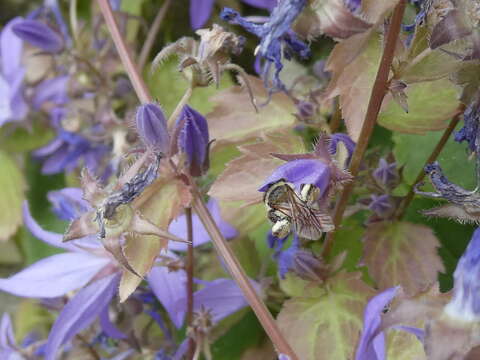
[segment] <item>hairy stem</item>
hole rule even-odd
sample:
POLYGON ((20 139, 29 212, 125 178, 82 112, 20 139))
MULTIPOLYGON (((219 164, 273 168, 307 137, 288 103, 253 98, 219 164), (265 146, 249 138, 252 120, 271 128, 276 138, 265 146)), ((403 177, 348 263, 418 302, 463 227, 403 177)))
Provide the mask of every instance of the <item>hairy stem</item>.
MULTIPOLYGON (((193 237, 192 214, 192 209, 188 206, 185 210, 187 229, 187 239, 189 242, 187 252, 186 266, 187 278, 187 284, 186 288, 187 296, 187 326, 190 327, 192 326, 193 316, 194 303, 193 284, 194 266, 193 245, 193 237)), ((188 348, 187 359, 192 359, 195 351, 195 344, 194 340, 191 336, 189 339, 189 344, 188 348)))
MULTIPOLYGON (((444 132, 442 136, 432 152, 425 162, 425 166, 426 165, 435 161, 443 149, 449 138, 451 134, 456 127, 461 117, 463 111, 463 107, 460 107, 458 112, 452 119, 450 123, 444 132)), ((412 184, 408 193, 402 201, 394 217, 398 220, 402 219, 408 207, 413 199, 415 194, 414 189, 416 184, 420 182, 424 179, 425 175, 424 167, 422 167, 413 184, 412 184)))
MULTIPOLYGON (((192 191, 194 196, 193 207, 210 236, 218 253, 224 262, 233 278, 242 291, 245 297, 252 308, 268 336, 269 336, 277 351, 289 356, 291 360, 299 360, 280 331, 268 309, 254 289, 252 285, 249 281, 243 269, 239 263, 202 200, 200 194, 194 182, 191 182, 192 191)), ((115 22, 110 5, 108 0, 97 0, 113 38, 123 64, 128 75, 141 102, 147 102, 151 101, 151 97, 143 80, 139 74, 115 22)))
POLYGON ((111 36, 119 55, 136 93, 142 103, 147 103, 152 101, 152 99, 145 83, 141 77, 133 60, 131 53, 126 44, 120 32, 119 28, 108 0, 97 0, 99 6, 111 35, 111 36))
POLYGON ((144 68, 149 55, 153 45, 155 38, 157 35, 167 11, 170 6, 172 0, 166 0, 160 9, 155 18, 147 35, 147 37, 142 47, 138 60, 138 67, 140 70, 144 68))
MULTIPOLYGON (((394 10, 391 20, 382 57, 372 90, 366 114, 360 134, 352 158, 349 170, 354 178, 352 182, 346 185, 336 204, 333 220, 334 220, 335 229, 339 227, 350 196, 354 186, 355 178, 359 172, 360 166, 366 151, 384 98, 388 90, 388 79, 404 12, 406 4, 406 0, 400 0, 394 10)), ((329 232, 326 237, 323 251, 324 257, 328 254, 332 246, 334 238, 334 232, 329 232)))
POLYGON ((188 102, 193 92, 193 85, 189 85, 187 89, 179 102, 174 110, 171 114, 167 122, 168 128, 172 129, 176 120, 180 114, 183 108, 188 102))

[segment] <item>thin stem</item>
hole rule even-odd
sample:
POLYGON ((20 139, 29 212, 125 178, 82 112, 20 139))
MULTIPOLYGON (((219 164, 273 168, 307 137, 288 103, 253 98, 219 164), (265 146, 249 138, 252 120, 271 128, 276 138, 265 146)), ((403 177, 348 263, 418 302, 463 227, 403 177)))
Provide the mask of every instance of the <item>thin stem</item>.
POLYGON ((167 122, 168 127, 171 129, 173 126, 180 113, 183 108, 188 102, 193 92, 193 86, 189 85, 186 91, 179 102, 174 110, 171 114, 167 122))
MULTIPOLYGON (((192 209, 188 206, 185 210, 187 230, 187 239, 190 243, 188 244, 186 265, 187 279, 187 284, 186 288, 187 296, 187 326, 190 327, 192 326, 193 316, 194 300, 193 287, 194 263, 193 248, 193 237, 192 214, 192 209)), ((195 343, 193 337, 189 337, 189 344, 188 348, 187 359, 192 359, 194 355, 195 349, 195 343)))
MULTIPOLYGON (((442 136, 432 152, 424 164, 426 165, 435 161, 443 149, 449 138, 451 134, 456 127, 461 117, 462 111, 461 108, 458 113, 453 117, 450 123, 444 132, 442 136)), ((402 201, 396 213, 395 217, 398 221, 404 216, 407 209, 413 199, 415 194, 414 190, 416 184, 420 182, 424 179, 425 175, 424 166, 422 168, 411 186, 409 191, 402 201)))
POLYGON ((132 84, 136 93, 139 98, 140 102, 145 103, 151 102, 152 100, 145 83, 141 77, 130 52, 121 34, 119 29, 109 2, 108 0, 97 0, 102 13, 118 53, 132 84))
POLYGON ((267 334, 270 338, 278 352, 288 355, 293 360, 299 360, 295 354, 290 346, 283 336, 276 324, 275 321, 267 308, 256 292, 243 269, 234 255, 230 247, 218 228, 210 213, 201 199, 199 193, 195 189, 193 195, 193 208, 199 217, 208 232, 217 251, 222 257, 225 264, 229 270, 232 277, 234 278, 267 334))
MULTIPOLYGON (((345 186, 336 205, 333 219, 335 228, 339 227, 351 193, 353 190, 355 178, 359 172, 360 166, 366 151, 384 98, 388 90, 388 79, 404 12, 406 4, 406 0, 400 0, 394 10, 389 28, 383 53, 371 94, 364 122, 360 133, 358 142, 353 153, 349 170, 354 178, 354 180, 345 186)), ((328 254, 331 248, 334 237, 334 231, 327 234, 323 251, 324 257, 328 254)))
MULTIPOLYGON (((289 356, 291 360, 299 360, 281 333, 269 311, 249 281, 243 269, 239 263, 202 200, 195 183, 191 181, 191 185, 193 196, 193 209, 197 214, 210 236, 218 253, 255 313, 258 319, 277 350, 279 352, 289 356)), ((151 97, 132 60, 118 29, 117 25, 113 17, 112 11, 108 0, 97 0, 113 38, 121 59, 137 94, 142 103, 150 101, 151 97)))
POLYGON ((138 68, 142 69, 144 68, 149 55, 153 45, 155 38, 157 35, 167 11, 171 4, 171 0, 166 0, 160 9, 155 18, 148 33, 145 41, 142 47, 138 60, 138 68))
POLYGON ((73 37, 75 42, 77 42, 78 34, 78 27, 77 6, 77 0, 72 0, 70 1, 69 10, 69 16, 71 29, 73 37))
POLYGON ((331 119, 329 124, 331 133, 335 133, 339 129, 341 121, 342 116, 338 96, 334 101, 334 112, 331 119))

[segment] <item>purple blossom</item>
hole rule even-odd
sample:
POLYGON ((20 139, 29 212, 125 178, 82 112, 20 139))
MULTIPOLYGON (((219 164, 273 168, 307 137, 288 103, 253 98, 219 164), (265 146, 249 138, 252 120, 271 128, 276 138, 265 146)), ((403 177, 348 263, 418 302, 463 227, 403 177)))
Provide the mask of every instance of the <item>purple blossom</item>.
POLYGON ((68 75, 61 75, 56 77, 44 80, 34 89, 33 106, 36 110, 40 109, 43 104, 48 102, 57 105, 65 105, 69 101, 68 92, 68 85, 70 78, 68 75))
POLYGON ((82 198, 82 190, 79 188, 66 188, 56 191, 50 191, 47 195, 48 200, 49 200, 53 207, 52 210, 58 218, 67 221, 71 221, 79 217, 84 213, 88 211, 92 210, 88 202, 82 198))
POLYGON ((12 325, 10 317, 7 313, 4 313, 0 321, 0 358, 7 360, 22 359, 21 354, 18 350, 17 344, 16 343, 12 325))
POLYGON ((476 140, 478 135, 480 118, 479 100, 472 103, 465 109, 463 118, 464 120, 464 125, 459 131, 455 133, 454 141, 460 142, 467 141, 469 148, 471 152, 477 151, 478 145, 476 144, 476 140))
MULTIPOLYGON (((190 0, 190 7, 189 9, 191 26, 194 31, 204 26, 210 17, 214 6, 215 0, 190 0)), ((278 0, 244 0, 242 1, 254 7, 271 10, 276 4, 278 0)))
POLYGON ((370 200, 371 198, 371 201, 369 205, 369 209, 375 212, 378 216, 382 218, 386 218, 391 212, 393 207, 392 203, 390 201, 390 197, 387 193, 382 195, 371 195, 370 200))
POLYGON ((62 36, 41 21, 27 19, 15 24, 12 29, 17 36, 26 42, 47 52, 54 53, 58 53, 62 51, 64 47, 62 36))
POLYGON ((25 73, 25 69, 21 63, 23 47, 23 41, 14 34, 12 30, 13 26, 23 21, 22 17, 16 17, 8 22, 0 33, 0 126, 9 121, 20 121, 24 119, 28 110, 27 105, 23 96, 23 81, 25 73))
POLYGON ((386 290, 375 296, 369 301, 365 309, 364 316, 364 324, 356 354, 355 360, 386 360, 385 339, 385 334, 380 331, 381 321, 381 316, 386 306, 392 301, 399 289, 399 287, 395 287, 386 290))
POLYGON ((189 171, 192 176, 200 176, 208 171, 209 165, 209 148, 210 144, 209 137, 208 124, 205 118, 198 112, 186 104, 183 108, 181 113, 176 122, 174 132, 174 141, 178 151, 186 155, 186 161, 189 168, 189 171))
POLYGON ((476 228, 472 238, 465 251, 458 263, 454 275, 454 282, 453 299, 445 306, 445 312, 452 317, 461 321, 472 322, 480 320, 480 233, 480 229, 476 228))
POLYGON ((373 176, 380 185, 387 186, 391 184, 397 177, 396 164, 395 162, 389 164, 384 158, 380 158, 378 166, 373 172, 373 176))
POLYGON ((291 245, 287 249, 283 250, 283 245, 287 238, 282 239, 278 239, 276 243, 276 250, 274 254, 274 257, 278 264, 278 269, 280 277, 283 279, 285 278, 287 272, 291 270, 294 266, 295 257, 300 248, 300 245, 298 237, 295 233, 291 245))
POLYGON ((137 132, 144 143, 147 147, 159 152, 166 154, 169 150, 170 140, 165 117, 163 112, 157 104, 153 103, 150 103, 139 106, 137 110, 135 121, 137 132))
POLYGON ((236 24, 241 26, 261 39, 258 50, 259 54, 265 61, 261 72, 261 76, 270 93, 278 91, 286 91, 285 86, 280 79, 279 75, 283 67, 282 61, 283 57, 290 60, 294 54, 298 54, 301 58, 306 58, 310 56, 310 50, 307 44, 304 43, 290 27, 306 5, 306 0, 281 0, 271 13, 268 21, 263 24, 259 24, 251 22, 244 18, 236 11, 230 8, 224 8, 220 16, 224 20, 232 24, 236 24), (270 72, 273 64, 276 68, 272 78, 270 72))
MULTIPOLYGON (((234 238, 238 233, 234 227, 224 220, 221 216, 220 209, 216 200, 212 198, 207 202, 207 207, 220 230, 223 236, 227 239, 234 238)), ((193 214, 192 218, 193 236, 193 246, 199 246, 210 241, 211 241, 210 237, 203 224, 197 215, 193 214)), ((181 215, 170 223, 168 228, 168 232, 181 238, 186 239, 187 237, 186 222, 186 215, 181 215)), ((169 249, 176 251, 186 251, 188 246, 184 243, 178 242, 169 242, 169 249)))
POLYGON ((362 0, 344 0, 346 7, 352 12, 356 12, 361 6, 362 0))

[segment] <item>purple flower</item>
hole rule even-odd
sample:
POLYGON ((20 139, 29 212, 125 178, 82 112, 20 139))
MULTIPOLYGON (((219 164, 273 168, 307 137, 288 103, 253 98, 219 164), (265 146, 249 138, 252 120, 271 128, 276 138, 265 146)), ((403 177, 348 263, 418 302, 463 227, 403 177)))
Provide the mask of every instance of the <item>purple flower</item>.
POLYGON ((23 44, 22 40, 15 35, 12 30, 13 26, 23 21, 22 17, 17 17, 8 22, 0 33, 0 122, 0 126, 9 121, 20 121, 24 119, 28 110, 27 105, 23 96, 23 81, 25 73, 25 69, 21 63, 23 44))
POLYGON ((186 161, 189 168, 189 171, 192 176, 200 176, 208 171, 209 165, 209 145, 210 147, 209 137, 208 124, 205 118, 198 112, 185 104, 179 117, 176 122, 173 137, 178 151, 186 155, 186 161))
POLYGON ((34 92, 33 103, 33 107, 37 110, 46 102, 52 103, 56 105, 63 105, 67 103, 69 99, 68 94, 68 85, 70 78, 68 75, 63 75, 48 79, 43 81, 35 88, 34 92))
POLYGON ((464 121, 464 125, 459 131, 455 133, 455 141, 460 142, 467 141, 468 145, 471 152, 477 151, 476 138, 477 140, 480 118, 480 107, 479 109, 480 101, 475 101, 469 105, 464 112, 464 116, 463 117, 464 121))
POLYGON ((467 322, 480 321, 480 231, 479 227, 474 233, 472 238, 464 253, 458 263, 454 275, 454 282, 453 299, 445 306, 445 312, 452 317, 467 322))
POLYGON ((47 25, 40 21, 27 19, 18 23, 13 26, 13 31, 18 37, 34 46, 35 46, 47 52, 54 53, 58 53, 63 50, 64 46, 62 36, 56 32, 47 25))
POLYGON ((395 287, 386 290, 377 295, 370 300, 365 308, 364 317, 364 324, 356 354, 355 360, 386 360, 385 339, 384 333, 380 331, 381 321, 381 316, 385 308, 393 299, 400 287, 395 287))
POLYGON ((230 8, 224 8, 220 16, 224 20, 232 24, 236 24, 241 26, 261 39, 258 52, 265 61, 261 73, 261 75, 270 93, 277 91, 285 91, 286 89, 279 77, 280 72, 283 68, 282 59, 283 57, 290 60, 294 54, 298 54, 301 58, 307 58, 310 54, 310 50, 307 44, 302 41, 290 27, 306 5, 306 0, 281 0, 278 4, 272 11, 269 20, 263 24, 259 24, 251 22, 244 18, 237 12, 230 8), (273 64, 276 68, 272 79, 270 72, 273 64))
MULTIPOLYGON (((190 21, 192 29, 196 30, 204 26, 210 17, 212 12, 215 0, 190 0, 190 21)), ((242 1, 254 7, 271 10, 276 4, 278 0, 244 0, 242 1)))
POLYGON ((369 205, 369 209, 375 212, 378 216, 382 218, 386 218, 391 212, 393 208, 393 206, 391 202, 390 201, 390 197, 387 193, 382 195, 371 195, 371 198, 370 196, 371 201, 369 205))
MULTIPOLYGON (((223 236, 227 239, 234 238, 238 234, 235 228, 222 219, 219 206, 215 199, 211 198, 207 203, 207 207, 220 230, 223 236)), ((211 241, 210 237, 204 226, 196 214, 193 214, 192 218, 193 236, 193 246, 199 246, 210 241, 211 241)), ((181 215, 170 223, 168 228, 168 232, 181 238, 186 239, 187 237, 186 222, 186 215, 181 215)), ((169 242, 168 249, 176 251, 187 251, 187 245, 179 242, 169 242)))
POLYGON ((387 186, 391 184, 397 177, 396 164, 395 162, 389 163, 382 157, 379 161, 378 167, 373 172, 373 176, 380 185, 387 186))
POLYGON ((7 360, 22 359, 21 354, 18 350, 16 342, 10 317, 7 313, 4 313, 0 321, 0 358, 7 360))
POLYGON ((337 152, 338 147, 339 143, 343 144, 345 147, 347 151, 348 155, 346 161, 349 162, 352 156, 355 149, 356 144, 355 143, 347 134, 339 133, 335 133, 330 136, 331 141, 330 144, 329 149, 332 154, 336 154, 337 152))
POLYGON ((53 211, 57 217, 63 220, 70 221, 81 216, 84 213, 91 210, 89 203, 82 198, 82 190, 79 188, 66 188, 56 191, 51 191, 47 194, 47 198, 53 206, 53 211))
MULTIPOLYGON (((283 246, 286 241, 288 237, 282 238, 284 239, 279 239, 271 235, 270 231, 268 237, 272 237, 276 240, 273 242, 275 245, 275 250, 274 257, 278 264, 278 269, 280 277, 283 279, 285 278, 287 272, 293 269, 294 265, 295 257, 300 248, 298 236, 295 233, 291 244, 287 249, 283 250, 283 246)), ((271 241, 269 239, 269 244, 271 241)))
POLYGON ((344 0, 346 6, 350 11, 355 12, 361 7, 361 4, 362 0, 344 0))
POLYGON ((139 106, 137 110, 135 122, 137 131, 144 144, 149 148, 162 153, 167 153, 169 149, 170 141, 166 120, 162 110, 159 106, 153 103, 150 103, 139 106))

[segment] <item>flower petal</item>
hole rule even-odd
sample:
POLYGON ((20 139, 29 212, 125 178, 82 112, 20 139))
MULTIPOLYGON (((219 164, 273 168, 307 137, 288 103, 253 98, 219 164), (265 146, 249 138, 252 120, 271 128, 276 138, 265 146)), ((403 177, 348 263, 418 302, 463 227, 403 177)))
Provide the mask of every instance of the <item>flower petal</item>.
MULTIPOLYGON (((217 202, 213 197, 208 202, 207 206, 214 220, 218 226, 223 236, 228 239, 235 237, 237 233, 236 229, 227 222, 222 219, 219 206, 217 202)), ((194 247, 199 246, 211 240, 209 235, 205 228, 196 214, 193 214, 192 218, 193 236, 193 243, 194 247)), ((171 233, 183 239, 187 239, 186 217, 185 215, 181 215, 170 223, 168 230, 171 233)), ((183 243, 170 241, 168 246, 169 250, 182 251, 187 251, 187 244, 183 243)))
POLYGON ((111 321, 109 317, 108 304, 107 305, 101 312, 100 315, 100 324, 102 328, 103 331, 110 337, 114 339, 125 339, 127 336, 116 327, 111 321))
POLYGON ((38 85, 35 89, 35 94, 33 98, 33 104, 34 108, 38 110, 45 102, 52 102, 58 105, 64 104, 68 101, 67 88, 68 88, 69 76, 67 75, 64 75, 45 80, 38 85))
POLYGON ((47 341, 46 349, 45 360, 55 360, 59 347, 67 342, 78 333, 87 327, 97 318, 100 313, 110 302, 114 296, 117 290, 119 279, 119 274, 115 273, 92 283, 78 292, 66 305, 56 320, 52 328, 47 341))
POLYGON ((21 65, 21 59, 23 47, 23 41, 13 33, 12 28, 14 25, 23 22, 23 18, 17 17, 8 22, 4 27, 0 35, 0 53, 4 56, 0 56, 1 66, 2 71, 5 76, 7 81, 9 82, 21 65))
POLYGON ((152 290, 156 296, 168 313, 172 321, 175 325, 178 328, 182 327, 186 310, 185 300, 186 294, 186 273, 182 270, 171 272, 165 267, 153 267, 147 277, 148 282, 152 290))
POLYGON ((213 8, 214 0, 190 0, 190 21, 192 29, 196 30, 200 28, 207 22, 210 17, 213 8))
POLYGON ((8 313, 4 313, 1 319, 0 324, 0 349, 10 349, 16 344, 12 325, 10 316, 8 313))
POLYGON ((63 295, 70 291, 74 290, 83 286, 89 282, 97 273, 111 261, 109 258, 96 256, 86 253, 67 253, 55 255, 43 259, 37 262, 16 274, 6 279, 0 279, 0 290, 22 297, 45 298, 51 298, 63 295))

